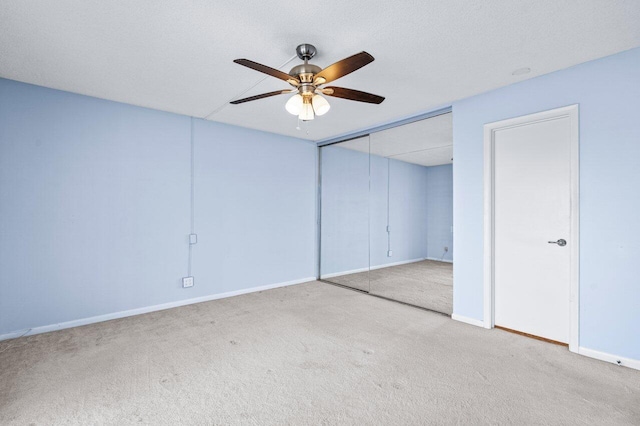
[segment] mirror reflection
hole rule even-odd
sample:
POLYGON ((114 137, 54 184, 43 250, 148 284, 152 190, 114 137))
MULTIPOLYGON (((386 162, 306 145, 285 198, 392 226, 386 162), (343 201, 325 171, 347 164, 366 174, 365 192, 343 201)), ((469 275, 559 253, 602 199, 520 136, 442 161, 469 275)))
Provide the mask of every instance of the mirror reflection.
POLYGON ((322 187, 321 264, 322 278, 376 295, 447 314, 452 314, 453 289, 452 284, 453 240, 452 117, 449 113, 375 133, 366 138, 361 138, 322 148, 322 187))
POLYGON ((320 152, 321 160, 321 212, 320 275, 323 280, 368 292, 369 286, 369 136, 321 148, 320 152))
POLYGON ((370 188, 371 258, 370 293, 451 315, 453 294, 452 279, 453 244, 452 114, 444 114, 439 116, 372 134, 370 140, 371 183, 370 188))

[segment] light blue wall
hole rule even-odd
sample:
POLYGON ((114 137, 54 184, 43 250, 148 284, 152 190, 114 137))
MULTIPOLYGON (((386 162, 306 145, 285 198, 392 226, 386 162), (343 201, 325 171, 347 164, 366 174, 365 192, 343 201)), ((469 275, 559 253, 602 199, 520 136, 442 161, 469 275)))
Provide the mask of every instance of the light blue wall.
POLYGON ((453 196, 452 165, 425 167, 371 155, 371 266, 376 266, 421 258, 428 258, 453 261, 453 245, 451 229, 453 223, 453 196), (387 257, 387 188, 390 183, 389 203, 392 257, 387 257), (443 246, 449 247, 449 252, 443 256, 443 246))
POLYGON ((429 244, 434 247, 435 258, 442 258, 442 247, 447 244, 450 248, 447 259, 451 259, 452 247, 451 236, 452 214, 452 179, 451 166, 425 167, 342 148, 338 146, 322 147, 322 262, 321 270, 323 275, 345 272, 410 260, 429 257, 429 244), (392 257, 387 256, 389 244, 387 230, 388 217, 391 230, 391 243, 392 257))
POLYGON ((453 261, 453 235, 452 231, 453 221, 453 181, 452 164, 437 166, 427 167, 427 191, 428 195, 427 214, 427 227, 428 231, 427 252, 427 256, 432 259, 437 259, 449 261, 453 261), (448 252, 444 252, 444 247, 448 247, 448 252))
POLYGON ((222 292, 315 276, 315 244, 314 240, 316 147, 300 140, 195 120, 196 178, 196 229, 201 241, 194 248, 193 270, 196 284, 192 289, 181 289, 181 277, 187 275, 190 222, 190 118, 0 79, 0 334, 222 292))
POLYGON ((410 163, 390 159, 389 164, 389 221, 391 228, 391 248, 394 255, 384 263, 392 263, 423 258, 427 258, 428 224, 428 188, 427 184, 428 168, 410 163))
POLYGON ((370 157, 371 167, 370 198, 369 202, 370 216, 370 262, 371 266, 379 266, 398 261, 400 254, 398 253, 393 257, 388 257, 387 253, 389 246, 389 235, 387 231, 389 203, 389 176, 390 160, 384 157, 373 155, 370 157))
POLYGON ((456 247, 454 270, 454 313, 482 321, 483 313, 483 124, 578 103, 580 112, 580 346, 633 359, 640 359, 640 283, 637 264, 640 257, 640 222, 637 215, 640 210, 640 174, 638 166, 640 154, 640 48, 622 53, 526 81, 481 95, 453 103, 454 137, 454 239, 456 247))
POLYGON ((368 268, 369 260, 369 160, 368 154, 333 146, 323 147, 321 154, 321 218, 321 275, 350 271, 368 268))
POLYGON ((195 190, 196 198, 195 221, 199 242, 194 248, 194 273, 202 287, 210 285, 208 292, 224 292, 261 285, 291 281, 316 276, 316 182, 317 150, 313 144, 278 135, 198 120, 195 124, 195 190))

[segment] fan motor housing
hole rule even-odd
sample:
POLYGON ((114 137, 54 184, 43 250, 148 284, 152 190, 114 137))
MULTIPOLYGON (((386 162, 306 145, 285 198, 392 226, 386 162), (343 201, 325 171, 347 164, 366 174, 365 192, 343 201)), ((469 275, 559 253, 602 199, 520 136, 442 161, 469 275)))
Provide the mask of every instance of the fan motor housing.
POLYGON ((300 82, 304 83, 313 82, 313 76, 317 74, 323 70, 319 66, 311 64, 305 63, 307 64, 301 64, 293 67, 289 73, 289 75, 299 78, 300 82))

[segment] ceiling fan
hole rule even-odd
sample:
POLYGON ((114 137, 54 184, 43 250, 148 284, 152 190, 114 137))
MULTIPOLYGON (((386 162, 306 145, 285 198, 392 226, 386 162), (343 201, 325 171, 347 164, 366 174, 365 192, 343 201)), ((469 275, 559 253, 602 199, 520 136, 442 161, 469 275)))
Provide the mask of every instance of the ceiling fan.
POLYGON ((305 121, 313 120, 315 115, 321 116, 330 110, 330 105, 322 95, 330 96, 367 103, 380 104, 385 98, 374 94, 346 88, 332 86, 326 87, 322 86, 357 70, 374 61, 374 57, 364 51, 337 62, 323 69, 308 62, 318 52, 312 44, 302 44, 296 47, 297 56, 305 62, 293 67, 288 74, 277 69, 272 68, 247 59, 237 59, 233 62, 285 81, 291 85, 294 89, 280 90, 266 93, 232 101, 231 104, 239 104, 282 94, 297 93, 284 105, 287 111, 305 121))

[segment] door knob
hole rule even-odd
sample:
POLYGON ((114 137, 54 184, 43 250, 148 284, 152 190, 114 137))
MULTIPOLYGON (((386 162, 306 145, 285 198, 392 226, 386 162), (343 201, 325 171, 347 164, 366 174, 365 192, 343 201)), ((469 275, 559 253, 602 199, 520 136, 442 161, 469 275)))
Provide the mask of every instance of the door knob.
POLYGON ((562 239, 560 239, 556 241, 548 241, 549 244, 556 244, 560 246, 566 246, 567 243, 566 240, 562 239))

